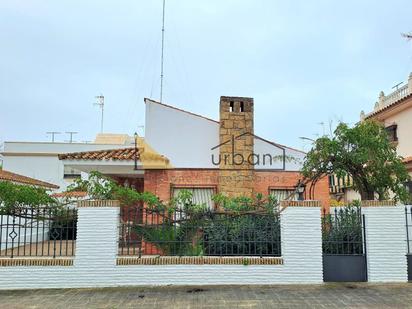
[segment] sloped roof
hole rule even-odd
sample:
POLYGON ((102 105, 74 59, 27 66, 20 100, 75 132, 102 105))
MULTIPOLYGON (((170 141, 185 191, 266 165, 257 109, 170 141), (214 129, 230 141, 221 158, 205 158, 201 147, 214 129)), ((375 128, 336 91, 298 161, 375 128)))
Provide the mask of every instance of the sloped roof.
POLYGON ((0 181, 8 181, 21 184, 31 185, 46 188, 54 189, 58 189, 60 187, 59 186, 46 182, 36 179, 18 174, 3 170, 0 170, 0 181))
POLYGON ((131 148, 126 148, 103 150, 89 151, 69 153, 63 154, 58 155, 60 160, 104 160, 125 161, 130 161, 135 159, 140 159, 141 148, 137 148, 137 154, 135 147, 131 148))
MULTIPOLYGON (((219 124, 220 124, 220 122, 210 118, 185 110, 176 107, 163 103, 159 102, 149 98, 144 98, 144 102, 150 101, 152 103, 158 104, 163 106, 169 108, 197 117, 219 124)), ((297 149, 284 145, 274 142, 268 140, 258 136, 254 134, 255 137, 263 141, 273 145, 277 147, 284 148, 294 151, 300 152, 301 153, 306 154, 304 151, 297 149)))
POLYGON ((67 197, 79 198, 86 197, 88 193, 83 191, 71 191, 69 192, 65 192, 55 193, 51 195, 53 197, 60 198, 64 197, 69 198, 67 197))

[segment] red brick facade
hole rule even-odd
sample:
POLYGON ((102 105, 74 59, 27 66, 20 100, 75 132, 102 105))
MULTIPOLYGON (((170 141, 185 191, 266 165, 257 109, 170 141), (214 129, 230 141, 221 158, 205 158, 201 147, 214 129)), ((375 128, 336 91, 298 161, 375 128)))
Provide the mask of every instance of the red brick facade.
MULTIPOLYGON (((169 170, 146 170, 144 178, 144 190, 153 193, 164 201, 168 201, 171 196, 173 187, 213 187, 218 193, 219 177, 219 169, 171 169, 169 170)), ((254 170, 254 193, 261 193, 267 197, 270 189, 293 189, 302 177, 299 172, 281 171, 262 171, 254 170)), ((314 192, 314 199, 322 201, 322 206, 328 208, 329 206, 329 189, 327 176, 325 177, 316 184, 314 192)), ((309 199, 309 190, 310 184, 308 184, 305 193, 305 199, 309 199)))

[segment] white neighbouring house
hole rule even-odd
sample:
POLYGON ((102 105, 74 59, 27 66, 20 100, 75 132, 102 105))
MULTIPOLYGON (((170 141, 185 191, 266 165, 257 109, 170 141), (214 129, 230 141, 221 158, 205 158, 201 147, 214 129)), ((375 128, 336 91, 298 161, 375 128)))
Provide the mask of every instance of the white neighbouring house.
MULTIPOLYGON (((64 191, 73 181, 77 177, 81 176, 82 172, 65 165, 63 161, 59 160, 58 155, 62 153, 112 149, 131 147, 133 142, 132 138, 125 134, 98 134, 94 143, 73 143, 51 142, 31 142, 9 141, 4 142, 4 146, 3 150, 0 154, 3 161, 3 169, 24 176, 33 178, 59 186, 58 191, 64 191)), ((83 172, 83 176, 87 175, 83 172)))

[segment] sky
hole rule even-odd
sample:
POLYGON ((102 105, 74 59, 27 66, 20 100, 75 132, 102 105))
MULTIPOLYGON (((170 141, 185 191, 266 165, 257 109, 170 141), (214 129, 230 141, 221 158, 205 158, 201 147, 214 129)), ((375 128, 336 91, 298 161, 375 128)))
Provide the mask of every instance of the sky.
MULTIPOLYGON (((220 95, 253 97, 255 102, 255 133, 267 139, 307 151, 310 145, 299 137, 313 138, 329 132, 330 127, 341 121, 353 124, 359 121, 360 110, 371 111, 381 90, 388 94, 394 85, 400 82, 406 82, 412 69, 412 43, 401 37, 401 33, 412 31, 412 1, 408 0, 285 1, 271 0, 166 0, 164 77, 163 102, 196 113, 218 120, 218 107, 220 95)), ((92 141, 100 129, 100 110, 94 104, 96 95, 103 94, 105 98, 104 131, 112 133, 144 134, 144 96, 159 100, 162 0, 100 1, 83 1, 0 0, 0 144, 5 141, 50 141, 47 131, 77 131, 75 141, 92 141)), ((68 133, 56 136, 57 141, 68 141, 68 133)))

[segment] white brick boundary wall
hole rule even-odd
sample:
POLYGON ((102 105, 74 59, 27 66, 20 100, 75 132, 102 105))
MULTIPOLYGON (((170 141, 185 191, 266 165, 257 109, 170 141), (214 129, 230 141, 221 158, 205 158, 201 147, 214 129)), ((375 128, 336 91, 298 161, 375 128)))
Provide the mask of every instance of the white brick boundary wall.
POLYGON ((407 252, 406 233, 405 210, 404 206, 378 206, 374 207, 363 207, 361 212, 365 215, 367 256, 368 282, 407 282, 407 260, 406 256, 407 252))
POLYGON ((26 266, 0 267, 0 289, 57 288, 103 287, 141 285, 170 285, 241 284, 318 284, 323 282, 322 269, 322 253, 320 207, 289 207, 281 213, 281 233, 283 265, 149 265, 116 266, 116 262, 118 246, 118 231, 119 207, 80 207, 78 214, 78 225, 76 247, 76 254, 73 266, 26 266))

